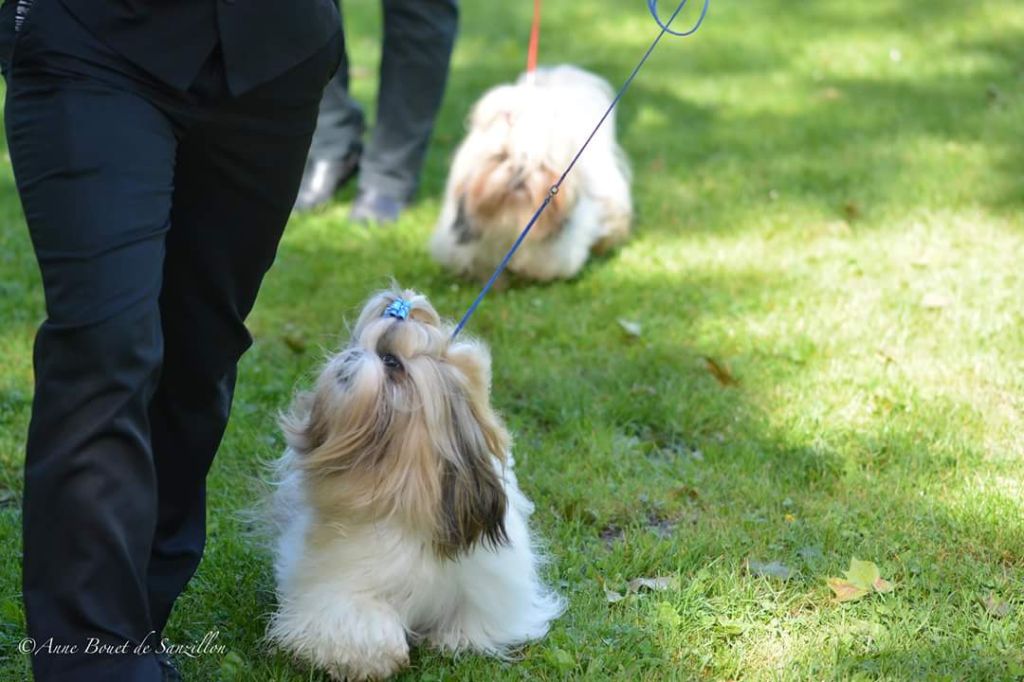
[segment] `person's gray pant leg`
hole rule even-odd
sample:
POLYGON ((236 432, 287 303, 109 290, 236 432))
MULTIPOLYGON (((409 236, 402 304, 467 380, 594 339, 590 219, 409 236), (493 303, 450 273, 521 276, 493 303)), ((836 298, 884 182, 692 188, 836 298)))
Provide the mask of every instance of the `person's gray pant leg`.
POLYGON ((309 154, 310 161, 341 161, 353 152, 358 152, 362 146, 362 138, 365 128, 365 120, 362 108, 348 93, 348 85, 347 60, 343 60, 342 66, 328 84, 321 101, 317 120, 317 124, 309 154))
POLYGON ((416 190, 436 116, 441 105, 458 24, 458 0, 383 0, 384 16, 384 34, 376 128, 361 163, 359 189, 379 192, 403 200, 409 200, 416 190))
POLYGON ((362 108, 349 94, 349 64, 346 50, 338 69, 326 87, 320 105, 316 127, 309 154, 310 161, 343 161, 351 152, 360 152, 362 145, 362 137, 365 131, 365 117, 362 108))

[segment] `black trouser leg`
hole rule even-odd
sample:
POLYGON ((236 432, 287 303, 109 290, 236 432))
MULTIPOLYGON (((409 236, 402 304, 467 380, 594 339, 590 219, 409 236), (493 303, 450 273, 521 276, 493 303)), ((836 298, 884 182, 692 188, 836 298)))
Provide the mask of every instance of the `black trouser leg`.
POLYGON ((158 304, 166 233, 169 223, 176 141, 170 123, 162 113, 141 98, 78 75, 49 73, 25 58, 12 69, 6 101, 6 126, 12 163, 44 284, 47 318, 39 330, 35 347, 35 394, 25 462, 23 591, 29 634, 37 643, 32 665, 38 680, 159 680, 159 670, 152 656, 89 653, 90 640, 103 645, 137 644, 151 629, 145 576, 156 519, 156 488, 147 412, 159 375, 163 345, 158 304), (78 646, 77 654, 54 654, 48 643, 78 646))
POLYGON ((447 78, 449 62, 457 31, 458 7, 456 0, 383 0, 384 16, 384 34, 376 126, 361 165, 359 187, 365 190, 372 189, 402 200, 410 199, 416 189, 437 113, 440 108, 447 78))
POLYGON ((205 539, 205 478, 227 422, 237 362, 252 341, 243 323, 253 305, 262 280, 274 258, 278 242, 294 202, 315 123, 321 90, 340 49, 340 39, 320 54, 280 78, 234 100, 212 105, 188 132, 180 147, 172 214, 173 227, 168 237, 163 291, 160 302, 165 342, 164 371, 151 409, 152 435, 159 490, 159 521, 149 569, 149 595, 155 628, 162 630, 174 601, 198 566, 205 539))
POLYGON ((204 478, 226 423, 236 361, 250 342, 242 321, 251 308, 293 202, 322 91, 338 62, 339 40, 275 80, 240 97, 230 97, 218 68, 211 68, 200 88, 187 94, 169 91, 109 51, 52 1, 37 2, 17 39, 8 77, 6 124, 13 167, 44 282, 47 316, 36 343, 36 391, 26 456, 24 506, 24 596, 29 634, 37 643, 32 667, 38 680, 154 682, 162 675, 154 657, 129 651, 152 631, 162 629, 173 600, 195 570, 203 546, 204 478), (75 653, 51 653, 57 647, 76 646, 75 653))
POLYGON ((192 577, 200 562, 205 544, 206 500, 206 476, 227 424, 236 376, 234 367, 223 371, 220 379, 197 372, 188 362, 188 343, 176 338, 168 346, 177 348, 168 355, 162 380, 150 407, 150 420, 158 487, 158 517, 148 569, 147 588, 152 621, 157 640, 161 637, 175 601, 192 577))

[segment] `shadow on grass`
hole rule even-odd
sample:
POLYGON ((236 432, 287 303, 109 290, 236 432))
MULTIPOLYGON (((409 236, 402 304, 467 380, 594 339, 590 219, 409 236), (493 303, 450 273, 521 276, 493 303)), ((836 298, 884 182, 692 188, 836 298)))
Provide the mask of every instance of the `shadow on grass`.
MULTIPOLYGON (((674 671, 683 678, 716 673, 708 661, 673 639, 650 612, 609 608, 601 588, 637 577, 678 572, 688 582, 714 565, 729 581, 668 599, 679 616, 713 634, 716 618, 735 616, 716 607, 714 590, 755 589, 763 580, 742 573, 744 558, 779 558, 802 571, 795 588, 812 591, 813 609, 833 609, 820 578, 840 572, 853 554, 878 560, 899 586, 899 597, 940 608, 953 572, 968 585, 1020 575, 1023 547, 1019 519, 955 509, 940 494, 982 460, 967 442, 939 443, 944 434, 923 433, 919 423, 939 423, 960 408, 908 392, 916 412, 879 419, 862 433, 822 424, 799 435, 770 422, 743 369, 755 372, 758 358, 719 332, 773 298, 799 296, 792 281, 766 270, 724 272, 696 269, 674 275, 616 272, 614 259, 592 264, 576 282, 513 290, 488 299, 469 330, 490 342, 495 356, 494 399, 517 434, 517 458, 524 487, 539 505, 536 519, 555 559, 549 573, 572 605, 547 642, 526 649, 521 668, 488 662, 485 670, 498 676, 583 677, 599 659, 618 655, 634 678, 674 671), (737 386, 723 386, 705 369, 704 356, 738 365, 737 386), (618 328, 618 317, 642 320, 644 334, 632 340, 618 328), (819 558, 801 563, 799 549, 824 548, 819 558)), ((699 39, 651 64, 622 105, 620 134, 635 162, 641 230, 664 240, 671 232, 731 234, 754 228, 772 190, 781 192, 787 206, 839 218, 852 200, 864 216, 975 201, 1000 212, 1021 209, 1019 126, 1010 116, 1024 41, 1011 31, 955 49, 985 53, 989 64, 968 74, 909 79, 796 77, 797 107, 729 108, 682 95, 676 79, 724 80, 789 67, 802 46, 761 41, 767 31, 817 38, 828 32, 889 26, 922 32, 952 20, 962 8, 955 2, 876 3, 852 14, 836 5, 766 1, 712 10, 733 21, 726 34, 713 33, 715 14, 699 39), (940 161, 947 152, 966 155, 985 187, 977 194, 958 195, 956 174, 916 186, 915 165, 940 161)), ((274 599, 268 558, 247 545, 231 513, 247 503, 238 480, 281 447, 272 418, 342 332, 342 321, 387 274, 428 293, 441 313, 455 318, 476 294, 476 286, 452 283, 424 254, 425 229, 363 232, 335 228, 336 212, 300 220, 303 234, 286 238, 252 321, 258 344, 244 361, 235 414, 211 482, 210 549, 195 581, 176 610, 171 637, 194 642, 214 626, 251 671, 304 677, 306 672, 265 654, 259 640, 274 599)), ((525 6, 497 3, 463 40, 425 178, 423 213, 442 190, 447 159, 461 135, 465 110, 488 86, 515 77, 523 45, 507 26, 525 26, 525 6)), ((625 57, 646 44, 645 31, 615 38, 617 21, 635 22, 633 9, 595 15, 583 4, 551 19, 546 50, 608 75, 624 73, 625 57), (575 31, 592 20, 603 42, 575 40, 575 31)), ((942 673, 964 647, 984 634, 906 648, 848 649, 844 670, 910 676, 942 673)), ((776 365, 771 380, 781 385, 797 381, 818 359, 795 334, 774 351, 797 359, 776 365)), ((429 673, 439 678, 486 665, 471 656, 458 662, 423 653, 408 680, 429 673)), ((9 277, 21 296, 27 289, 27 238, 17 238, 9 277)), ((30 324, 39 308, 39 299, 6 310, 4 323, 30 324)), ((215 679, 221 661, 189 661, 194 679, 215 679)), ((28 409, 17 384, 0 397, 21 415, 28 409)), ((1002 676, 997 658, 982 658, 979 670, 1002 676)), ((789 664, 821 662, 819 652, 793 655, 789 664)), ((0 191, 5 206, 17 201, 7 178, 0 191)), ((4 592, 16 592, 14 574, 5 577, 4 592)), ((16 547, 12 529, 4 544, 16 547)))
MULTIPOLYGON (((555 559, 550 576, 569 596, 572 608, 545 643, 527 648, 521 665, 531 673, 555 675, 554 649, 573 652, 572 673, 581 675, 610 648, 637 655, 629 674, 651 675, 671 665, 685 676, 710 673, 703 658, 683 656, 654 616, 639 614, 636 623, 604 604, 600 586, 643 576, 678 573, 686 580, 716 564, 741 583, 761 580, 741 575, 747 557, 777 558, 800 567, 796 552, 808 545, 826 548, 817 563, 805 566, 804 589, 817 589, 817 608, 829 609, 823 577, 841 572, 852 555, 876 558, 913 600, 945 585, 945 577, 926 568, 954 555, 958 571, 996 574, 1003 553, 1022 550, 1019 528, 1007 527, 1005 518, 962 517, 923 494, 920 487, 955 478, 982 460, 967 444, 978 434, 965 433, 961 442, 940 442, 947 434, 929 434, 921 428, 963 408, 905 390, 891 414, 860 433, 829 427, 801 436, 770 423, 741 372, 736 386, 722 386, 708 371, 702 358, 711 356, 757 373, 758 357, 702 330, 753 314, 764 299, 799 295, 793 282, 770 270, 719 272, 697 268, 673 275, 617 273, 613 261, 591 265, 579 280, 537 288, 518 288, 489 298, 469 329, 489 342, 494 352, 494 399, 517 435, 516 457, 524 487, 538 504, 537 521, 555 559), (636 315, 646 330, 638 340, 625 335, 615 320, 636 315), (907 551, 916 555, 916 574, 900 559, 907 551), (794 525, 781 520, 790 511, 801 519, 794 525), (914 414, 900 412, 898 404, 914 404, 914 414), (985 538, 992 550, 979 552, 978 538, 985 538)), ((300 382, 339 335, 343 312, 354 312, 383 268, 391 268, 400 283, 422 289, 445 315, 456 317, 476 293, 475 285, 455 285, 421 253, 421 244, 406 231, 374 232, 349 240, 351 229, 334 232, 328 229, 285 242, 261 300, 254 325, 258 341, 244 371, 232 430, 237 434, 264 434, 273 427, 267 414, 284 406, 295 383, 300 382), (288 323, 306 333, 309 343, 296 353, 284 339, 288 323), (243 380, 258 366, 259 380, 243 380)), ((246 586, 245 608, 234 604, 215 613, 246 647, 256 647, 261 631, 247 619, 274 609, 267 557, 251 557, 242 566, 230 525, 221 520, 220 551, 207 558, 202 574, 215 577, 193 591, 197 611, 225 587, 215 578, 227 571, 246 586)), ((822 360, 796 334, 771 351, 795 361, 776 365, 772 379, 783 386, 822 360)), ((458 674, 461 665, 482 666, 500 676, 514 676, 516 669, 470 657, 457 662, 422 652, 410 680, 423 673, 458 674)), ((228 442, 218 466, 224 476, 252 468, 253 453, 228 442)), ((714 612, 704 594, 674 604, 681 616, 702 619, 714 612)), ((257 447, 271 457, 281 442, 273 438, 257 447)), ((287 663, 275 657, 260 662, 275 669, 287 663)))

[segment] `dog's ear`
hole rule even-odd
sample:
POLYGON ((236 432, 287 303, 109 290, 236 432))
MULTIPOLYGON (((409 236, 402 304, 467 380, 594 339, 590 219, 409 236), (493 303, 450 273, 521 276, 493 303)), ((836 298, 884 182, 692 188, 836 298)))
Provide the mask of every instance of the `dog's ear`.
POLYGON ((456 243, 460 244, 466 244, 477 240, 481 237, 476 231, 473 221, 469 217, 466 207, 466 199, 464 194, 458 198, 456 216, 451 225, 451 229, 454 233, 456 237, 456 243))
POLYGON ((485 347, 465 343, 465 352, 450 353, 448 360, 462 376, 449 399, 449 446, 455 458, 443 461, 441 476, 441 510, 435 545, 439 554, 451 558, 469 550, 480 541, 494 548, 508 542, 505 520, 508 501, 499 468, 505 460, 509 437, 500 419, 490 408, 488 394, 490 375, 489 360, 485 347))
MULTIPOLYGON (((576 207, 577 199, 576 183, 574 178, 569 176, 552 198, 547 208, 540 216, 531 234, 535 239, 545 239, 560 232, 576 207)), ((530 190, 536 205, 540 204, 546 197, 560 176, 559 172, 546 167, 538 170, 530 180, 530 190)))
POLYGON ((506 208, 509 203, 514 201, 516 195, 510 183, 513 178, 514 171, 506 153, 501 152, 489 156, 476 164, 472 176, 457 190, 462 198, 462 209, 466 217, 471 221, 490 220, 506 208))
POLYGON ((288 413, 282 415, 278 421, 284 434, 287 445, 300 455, 306 455, 324 443, 327 436, 327 424, 313 392, 302 392, 297 395, 288 413))
POLYGON ((455 431, 453 441, 458 461, 444 461, 441 476, 442 497, 438 533, 435 543, 439 554, 452 558, 470 549, 479 542, 494 548, 508 542, 505 521, 508 500, 496 465, 497 461, 487 444, 489 440, 469 410, 460 410, 461 414, 453 416, 452 424, 455 431))

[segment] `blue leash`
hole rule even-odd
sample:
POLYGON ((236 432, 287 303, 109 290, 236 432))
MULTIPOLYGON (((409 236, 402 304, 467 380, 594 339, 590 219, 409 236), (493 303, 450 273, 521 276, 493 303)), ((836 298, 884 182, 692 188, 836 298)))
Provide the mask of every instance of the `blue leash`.
POLYGON ((647 0, 648 9, 657 24, 661 29, 638 63, 617 93, 595 127, 535 212, 485 285, 459 322, 452 334, 452 340, 460 333, 503 271, 533 226, 558 192, 560 187, 591 141, 631 84, 657 45, 666 33, 674 36, 683 37, 692 35, 700 28, 707 14, 710 0, 704 0, 701 12, 695 24, 689 30, 680 32, 674 31, 668 28, 684 8, 689 0, 682 0, 666 22, 662 22, 657 12, 657 0, 647 0))

